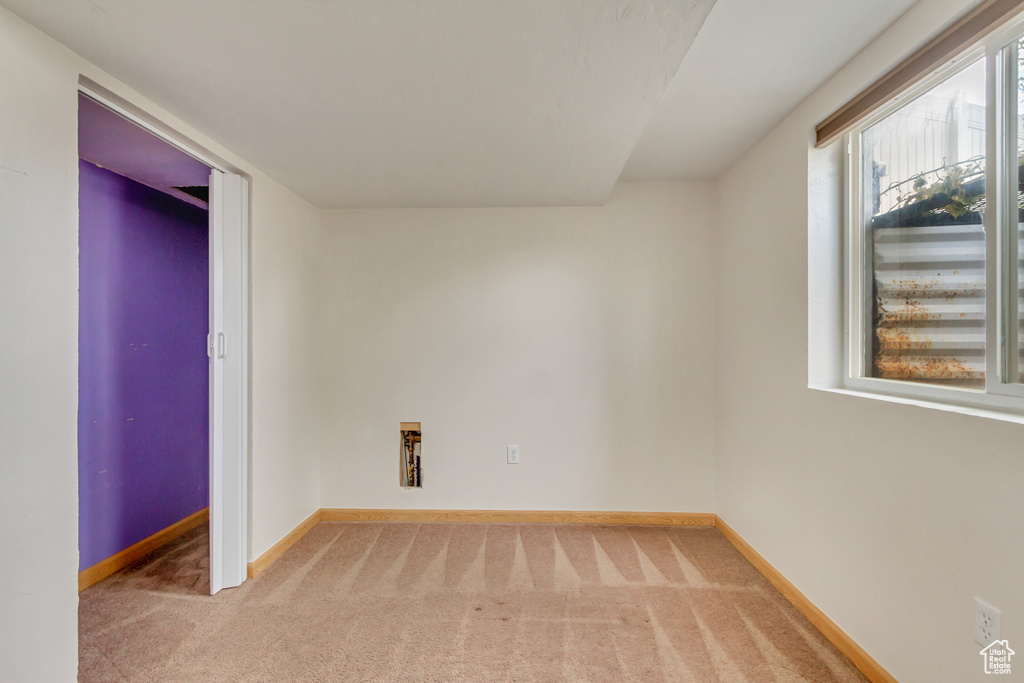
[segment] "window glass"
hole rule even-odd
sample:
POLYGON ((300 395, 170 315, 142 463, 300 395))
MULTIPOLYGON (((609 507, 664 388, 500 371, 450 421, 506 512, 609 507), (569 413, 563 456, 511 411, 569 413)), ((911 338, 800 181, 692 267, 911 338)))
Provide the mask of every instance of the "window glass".
POLYGON ((865 289, 865 376, 982 389, 985 381, 985 273, 986 253, 982 217, 985 207, 985 64, 979 60, 861 133, 861 195, 864 237, 865 289))

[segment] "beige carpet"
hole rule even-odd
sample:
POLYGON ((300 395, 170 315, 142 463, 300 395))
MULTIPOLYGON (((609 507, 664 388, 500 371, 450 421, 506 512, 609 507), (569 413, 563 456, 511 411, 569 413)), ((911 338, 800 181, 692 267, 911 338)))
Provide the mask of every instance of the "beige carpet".
POLYGON ((718 681, 722 682, 863 681, 859 673, 713 528, 507 524, 321 523, 257 579, 212 597, 207 594, 208 538, 203 527, 80 594, 80 681, 718 681))

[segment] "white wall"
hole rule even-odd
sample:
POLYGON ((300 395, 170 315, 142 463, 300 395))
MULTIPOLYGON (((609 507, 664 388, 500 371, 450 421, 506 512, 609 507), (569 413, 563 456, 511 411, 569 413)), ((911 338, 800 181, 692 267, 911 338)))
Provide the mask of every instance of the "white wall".
POLYGON ((0 120, 0 271, 0 548, 0 670, 7 681, 72 681, 77 672, 77 573, 78 569, 77 484, 77 324, 78 252, 77 229, 77 77, 71 56, 0 8, 0 120))
POLYGON ((330 389, 322 471, 322 503, 325 507, 713 511, 713 374, 712 237, 716 226, 708 183, 627 183, 618 185, 606 206, 598 208, 343 210, 325 212, 323 371, 330 389), (419 492, 399 489, 399 421, 422 421, 424 488, 419 492), (521 465, 505 464, 507 444, 520 445, 521 465))
POLYGON ((250 473, 252 521, 250 539, 250 561, 265 552, 320 507, 320 441, 324 421, 319 387, 320 369, 316 352, 319 335, 319 299, 322 295, 316 276, 320 245, 320 210, 275 182, 261 179, 254 188, 251 254, 251 312, 252 406, 251 420, 252 454, 250 473))
POLYGON ((318 210, 151 102, 0 8, 0 167, 0 277, 0 548, 0 676, 6 681, 66 681, 75 679, 77 666, 77 293, 78 281, 77 184, 77 82, 82 73, 252 175, 251 355, 252 447, 251 554, 256 557, 319 507, 319 441, 309 436, 310 417, 317 409, 315 357, 299 341, 315 338, 317 309, 308 302, 317 294, 314 259, 319 230, 318 210))
MULTIPOLYGON (((966 6, 962 0, 925 0, 806 101, 720 179, 721 230, 718 234, 718 451, 716 467, 717 513, 902 682, 984 680, 979 647, 972 639, 972 596, 979 595, 1004 611, 1003 634, 1020 653, 1024 627, 1024 428, 1010 423, 808 389, 808 212, 815 230, 841 230, 827 178, 807 177, 810 163, 817 174, 830 153, 809 152, 813 126, 966 6), (809 208, 808 182, 817 187, 809 208)), ((833 242, 826 235, 810 235, 814 251, 833 242)), ((810 297, 817 302, 824 294, 816 289, 810 297)), ((826 355, 817 350, 814 362, 826 355)))

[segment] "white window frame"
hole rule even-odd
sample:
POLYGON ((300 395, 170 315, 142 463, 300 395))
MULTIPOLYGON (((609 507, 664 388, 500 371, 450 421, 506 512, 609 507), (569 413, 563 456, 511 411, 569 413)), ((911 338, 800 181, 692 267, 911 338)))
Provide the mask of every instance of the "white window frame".
POLYGON ((1024 383, 1006 382, 1017 374, 1017 317, 1012 308, 1018 297, 1007 295, 1017 292, 1017 192, 1008 192, 1008 180, 1017 176, 1017 71, 1016 50, 1006 49, 1024 37, 1024 16, 994 31, 979 44, 965 50, 865 119, 845 137, 846 155, 845 173, 844 260, 844 311, 843 388, 857 392, 938 404, 945 407, 989 410, 1024 416, 1024 383), (985 389, 958 388, 866 376, 871 297, 869 288, 872 264, 864 242, 860 133, 983 57, 986 65, 986 192, 990 209, 983 214, 986 248, 986 370, 985 389))

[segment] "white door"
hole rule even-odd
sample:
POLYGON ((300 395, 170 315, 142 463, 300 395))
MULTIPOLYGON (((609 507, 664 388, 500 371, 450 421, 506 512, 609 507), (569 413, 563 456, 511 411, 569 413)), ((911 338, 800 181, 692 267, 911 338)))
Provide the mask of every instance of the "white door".
POLYGON ((210 416, 210 590, 213 595, 223 588, 239 586, 246 578, 247 405, 246 400, 246 286, 245 259, 248 201, 246 181, 240 176, 213 170, 210 177, 209 246, 210 288, 209 294, 210 416))

